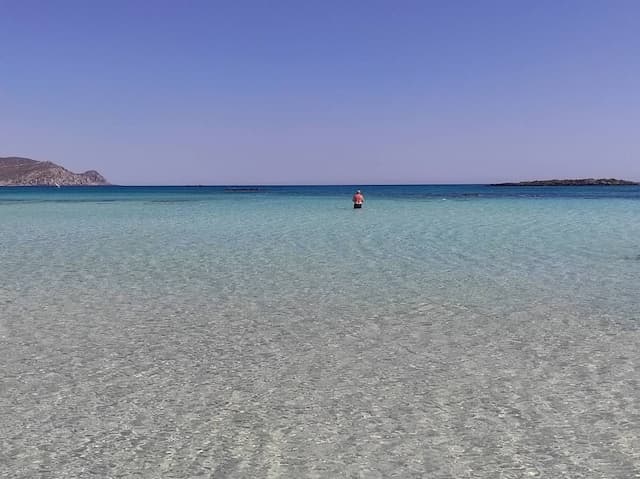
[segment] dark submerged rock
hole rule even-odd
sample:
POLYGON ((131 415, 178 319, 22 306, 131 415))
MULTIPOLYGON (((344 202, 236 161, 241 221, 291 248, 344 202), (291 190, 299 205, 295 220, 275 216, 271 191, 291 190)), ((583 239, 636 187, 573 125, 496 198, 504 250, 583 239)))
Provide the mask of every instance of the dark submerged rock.
POLYGON ((541 180, 501 183, 492 184, 489 186, 635 186, 640 185, 640 183, 636 182, 611 178, 602 178, 598 179, 590 178, 584 179, 563 179, 541 180))

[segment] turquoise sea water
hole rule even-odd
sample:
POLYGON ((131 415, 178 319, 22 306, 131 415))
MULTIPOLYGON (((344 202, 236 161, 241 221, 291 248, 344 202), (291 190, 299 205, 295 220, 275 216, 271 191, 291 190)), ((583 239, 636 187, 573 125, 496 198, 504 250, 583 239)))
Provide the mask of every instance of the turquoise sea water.
POLYGON ((0 474, 15 477, 586 477, 628 478, 640 474, 640 379, 638 346, 640 338, 640 187, 499 188, 483 186, 364 186, 365 208, 354 212, 349 201, 355 187, 0 188, 0 357, 2 365, 0 474))

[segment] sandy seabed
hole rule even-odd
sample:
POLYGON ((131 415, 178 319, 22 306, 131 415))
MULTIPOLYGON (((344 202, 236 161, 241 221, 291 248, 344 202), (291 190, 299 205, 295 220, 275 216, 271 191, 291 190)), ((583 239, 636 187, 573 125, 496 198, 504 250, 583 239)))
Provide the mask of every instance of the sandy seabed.
POLYGON ((84 307, 57 303, 33 317, 24 314, 29 305, 16 299, 5 302, 0 318, 2 374, 0 476, 16 478, 139 477, 320 477, 519 478, 523 477, 628 478, 640 476, 639 328, 636 322, 621 323, 602 318, 588 318, 540 307, 500 317, 450 305, 422 304, 404 317, 322 317, 310 317, 307 309, 265 315, 255 306, 225 311, 202 305, 189 310, 141 308, 118 316, 118 304, 87 319, 84 307))

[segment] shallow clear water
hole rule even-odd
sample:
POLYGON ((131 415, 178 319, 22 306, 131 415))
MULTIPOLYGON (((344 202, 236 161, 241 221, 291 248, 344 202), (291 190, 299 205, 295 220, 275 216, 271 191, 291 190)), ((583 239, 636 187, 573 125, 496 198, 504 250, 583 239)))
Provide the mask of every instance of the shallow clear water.
POLYGON ((367 203, 359 212, 350 208, 351 187, 263 187, 251 191, 223 188, 0 188, 0 358, 2 365, 0 475, 23 477, 584 477, 629 478, 640 473, 639 341, 640 337, 640 188, 494 188, 482 186, 364 187, 367 203))

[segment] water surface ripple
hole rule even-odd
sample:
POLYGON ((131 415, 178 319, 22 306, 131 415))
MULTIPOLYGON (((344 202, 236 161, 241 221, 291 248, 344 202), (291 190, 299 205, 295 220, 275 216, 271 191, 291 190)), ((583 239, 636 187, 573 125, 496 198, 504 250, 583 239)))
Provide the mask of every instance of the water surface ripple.
POLYGON ((640 309, 637 297, 640 274, 640 189, 499 190, 468 187, 368 187, 365 209, 353 212, 349 204, 351 187, 275 188, 231 192, 221 188, 0 189, 0 385, 0 477, 116 477, 519 478, 523 477, 626 478, 640 476, 640 309))

